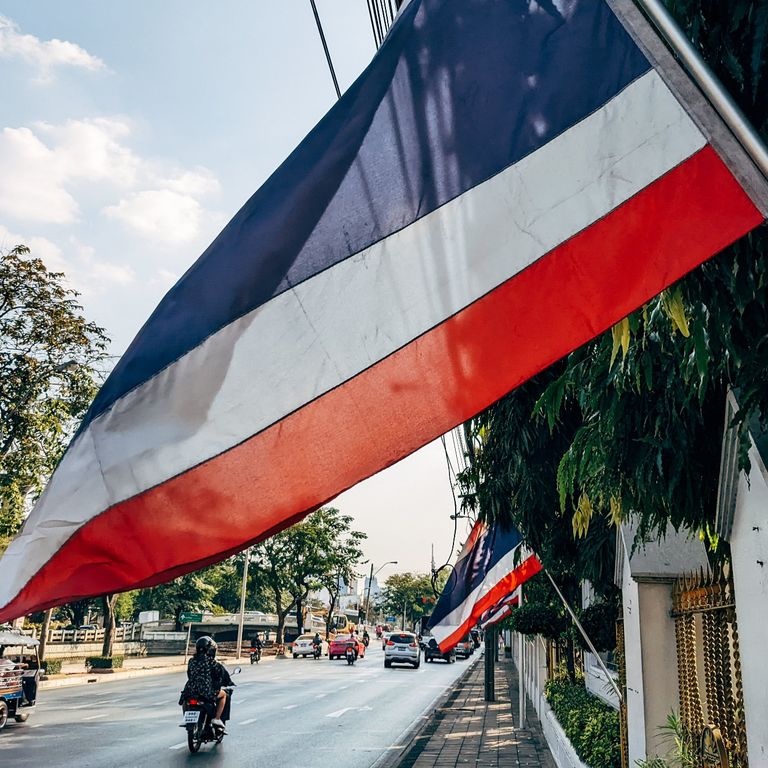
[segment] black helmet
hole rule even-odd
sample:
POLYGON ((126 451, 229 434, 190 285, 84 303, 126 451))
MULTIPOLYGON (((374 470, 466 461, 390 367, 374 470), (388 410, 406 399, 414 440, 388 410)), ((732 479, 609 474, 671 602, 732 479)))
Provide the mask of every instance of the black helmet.
POLYGON ((198 638, 195 645, 197 654, 209 654, 212 646, 214 650, 213 655, 215 655, 216 644, 214 640, 209 636, 203 636, 198 638))

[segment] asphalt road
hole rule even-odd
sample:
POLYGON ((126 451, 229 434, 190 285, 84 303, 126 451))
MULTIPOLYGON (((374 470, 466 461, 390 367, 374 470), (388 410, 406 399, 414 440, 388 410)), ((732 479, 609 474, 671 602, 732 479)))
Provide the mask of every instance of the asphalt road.
POLYGON ((448 665, 441 662, 423 663, 417 671, 410 667, 383 668, 383 651, 371 646, 366 657, 350 667, 343 661, 304 659, 266 660, 258 665, 243 665, 235 690, 227 736, 222 745, 204 745, 196 756, 188 754, 185 729, 179 728, 181 710, 177 703, 185 675, 172 674, 43 691, 36 710, 25 724, 9 723, 0 734, 0 766, 11 768, 126 767, 131 768, 192 765, 211 767, 327 768, 332 765, 368 768, 397 746, 411 726, 426 714, 445 689, 464 672, 474 658, 448 665))

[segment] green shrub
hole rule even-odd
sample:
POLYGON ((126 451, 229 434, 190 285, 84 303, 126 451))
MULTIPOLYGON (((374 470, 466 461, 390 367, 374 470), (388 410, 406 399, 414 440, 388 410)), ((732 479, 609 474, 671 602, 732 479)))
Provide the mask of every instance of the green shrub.
POLYGON ((86 659, 86 663, 90 668, 97 669, 114 669, 123 668, 124 656, 120 655, 115 655, 111 657, 97 656, 89 657, 86 659))
POLYGON ((581 677, 574 683, 566 677, 558 677, 548 682, 545 691, 547 699, 558 721, 579 757, 592 768, 618 768, 621 764, 619 720, 618 712, 587 691, 581 677))
POLYGON ((57 674, 61 672, 62 664, 62 659, 49 659, 42 662, 42 666, 44 670, 46 675, 50 675, 57 674))
POLYGON ((525 603, 514 610, 509 620, 511 628, 518 633, 526 635, 541 635, 550 639, 557 639, 568 626, 568 620, 560 614, 558 610, 543 603, 530 602, 525 603))

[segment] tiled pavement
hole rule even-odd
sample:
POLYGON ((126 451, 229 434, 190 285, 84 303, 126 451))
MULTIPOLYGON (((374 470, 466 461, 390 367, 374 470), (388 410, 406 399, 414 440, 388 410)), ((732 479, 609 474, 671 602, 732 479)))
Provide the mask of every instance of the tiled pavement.
POLYGON ((484 701, 484 660, 481 660, 467 676, 463 677, 441 706, 437 708, 398 763, 398 768, 457 768, 464 765, 481 768, 556 768, 547 746, 535 712, 528 703, 526 713, 528 722, 525 730, 518 729, 518 694, 516 670, 509 660, 497 661, 495 672, 496 702, 488 703, 484 701))

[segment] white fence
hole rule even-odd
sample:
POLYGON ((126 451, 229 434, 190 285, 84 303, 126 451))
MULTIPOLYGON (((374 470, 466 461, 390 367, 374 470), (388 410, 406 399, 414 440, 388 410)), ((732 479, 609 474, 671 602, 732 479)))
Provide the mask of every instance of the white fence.
MULTIPOLYGON (((49 645, 54 644, 72 644, 99 643, 103 642, 105 630, 101 628, 93 630, 78 629, 72 630, 53 629, 49 630, 47 642, 49 645)), ((137 641, 141 639, 141 625, 134 625, 130 627, 115 627, 114 641, 120 643, 132 641, 137 641)))

